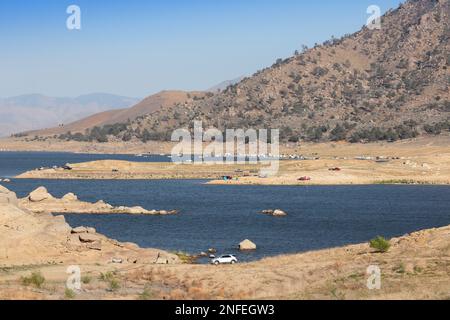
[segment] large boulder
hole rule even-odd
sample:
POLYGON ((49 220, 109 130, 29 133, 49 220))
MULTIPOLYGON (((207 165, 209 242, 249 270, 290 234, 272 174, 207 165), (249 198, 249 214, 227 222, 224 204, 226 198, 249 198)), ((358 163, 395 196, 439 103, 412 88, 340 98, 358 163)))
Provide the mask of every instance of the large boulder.
POLYGON ((239 244, 239 249, 242 251, 256 250, 256 244, 251 241, 247 239, 243 241, 239 244))
POLYGON ((75 194, 71 193, 67 193, 69 194, 64 195, 62 199, 64 201, 70 202, 75 201, 79 200, 78 199, 78 198, 75 194))
POLYGON ((29 194, 29 198, 28 196, 29 201, 34 202, 40 202, 46 200, 54 199, 52 195, 49 193, 48 192, 46 188, 41 186, 29 194))
POLYGON ((83 233, 79 234, 79 240, 84 243, 93 243, 99 241, 101 241, 101 237, 99 235, 88 233, 83 233))
POLYGON ((17 206, 18 203, 17 198, 15 193, 0 185, 0 205, 13 205, 17 206))
POLYGON ((127 207, 121 208, 124 209, 122 210, 131 214, 135 214, 139 215, 140 214, 144 214, 148 212, 147 210, 139 206, 134 206, 136 207, 125 208, 127 207))
POLYGON ((71 231, 72 234, 78 234, 87 233, 94 234, 96 233, 96 229, 91 227, 88 227, 80 226, 78 227, 72 228, 71 231))
POLYGON ((287 216, 287 213, 282 210, 278 209, 274 210, 263 210, 262 213, 268 215, 270 215, 276 217, 282 217, 287 216))
POLYGON ((287 213, 282 210, 278 209, 274 210, 274 211, 272 215, 276 217, 279 216, 287 216, 287 213))

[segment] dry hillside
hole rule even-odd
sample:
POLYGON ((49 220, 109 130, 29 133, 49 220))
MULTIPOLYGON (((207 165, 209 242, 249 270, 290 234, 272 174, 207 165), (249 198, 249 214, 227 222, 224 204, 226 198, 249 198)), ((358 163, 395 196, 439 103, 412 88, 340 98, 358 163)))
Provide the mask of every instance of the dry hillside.
POLYGON ((203 97, 205 94, 201 92, 166 91, 161 92, 150 96, 130 108, 111 110, 101 112, 66 125, 48 129, 31 132, 27 135, 32 136, 36 135, 40 136, 59 135, 69 133, 85 133, 88 129, 110 125, 126 123, 144 115, 153 113, 164 109, 179 103, 189 102, 191 100, 197 97, 203 97))
POLYGON ((447 130, 450 117, 449 86, 450 82, 449 25, 449 1, 416 0, 409 1, 395 10, 389 12, 382 18, 382 30, 371 30, 364 28, 355 34, 332 40, 285 60, 280 60, 271 67, 261 71, 220 93, 202 100, 172 108, 163 114, 154 113, 134 122, 131 129, 144 128, 161 133, 170 132, 175 128, 192 125, 192 120, 201 119, 205 124, 220 128, 282 128, 282 138, 293 140, 301 139, 312 140, 393 140, 412 137, 425 131, 436 133, 443 128, 447 130))
MULTIPOLYGON (((382 18, 382 30, 370 30, 365 26, 358 32, 338 39, 334 38, 310 49, 306 48, 285 60, 280 59, 273 65, 216 94, 211 93, 198 98, 179 101, 163 109, 146 109, 147 114, 139 117, 130 124, 116 125, 113 130, 109 127, 83 138, 96 139, 101 142, 118 139, 128 140, 167 140, 175 128, 192 127, 194 120, 203 120, 204 127, 213 126, 222 130, 226 128, 280 128, 282 140, 296 141, 301 140, 312 141, 347 140, 352 142, 407 139, 423 134, 439 134, 450 129, 450 101, 449 0, 409 0, 398 8, 387 12, 382 18)), ((127 119, 118 117, 116 122, 122 122, 127 119)), ((69 135, 63 139, 73 139, 69 135)))

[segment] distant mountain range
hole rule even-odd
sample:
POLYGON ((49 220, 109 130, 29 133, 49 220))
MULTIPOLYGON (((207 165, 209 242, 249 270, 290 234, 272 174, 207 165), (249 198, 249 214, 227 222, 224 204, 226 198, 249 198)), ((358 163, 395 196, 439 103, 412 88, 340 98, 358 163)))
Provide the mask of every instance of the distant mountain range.
POLYGON ((42 129, 35 131, 28 132, 28 135, 48 136, 64 134, 68 132, 73 133, 84 133, 88 129, 95 127, 100 127, 113 124, 121 123, 125 123, 136 120, 139 117, 162 110, 178 103, 187 103, 195 99, 203 98, 206 93, 200 92, 168 91, 164 91, 150 96, 129 108, 115 109, 100 112, 70 123, 47 129, 42 129))
POLYGON ((103 111, 112 109, 127 108, 137 103, 140 99, 101 93, 94 93, 92 94, 84 95, 74 98, 50 97, 38 94, 32 94, 6 98, 0 98, 0 136, 6 136, 25 131, 57 126, 103 111))
MULTIPOLYGON (((195 100, 202 99, 207 95, 213 93, 217 93, 225 89, 229 86, 237 83, 245 77, 240 77, 232 80, 225 81, 203 92, 199 91, 188 92, 172 90, 173 91, 163 91, 153 95, 149 96, 131 107, 122 107, 117 104, 113 105, 113 101, 111 101, 111 110, 107 110, 92 114, 85 117, 80 117, 72 122, 65 122, 64 125, 58 124, 58 126, 44 129, 41 128, 27 132, 30 135, 44 135, 46 136, 58 134, 63 134, 68 132, 75 133, 84 133, 86 129, 119 123, 124 123, 135 120, 139 117, 159 111, 163 112, 165 108, 173 107, 173 105, 191 102, 195 100)), ((85 101, 88 96, 84 96, 78 98, 85 101)), ((108 102, 105 98, 104 102, 108 102)))

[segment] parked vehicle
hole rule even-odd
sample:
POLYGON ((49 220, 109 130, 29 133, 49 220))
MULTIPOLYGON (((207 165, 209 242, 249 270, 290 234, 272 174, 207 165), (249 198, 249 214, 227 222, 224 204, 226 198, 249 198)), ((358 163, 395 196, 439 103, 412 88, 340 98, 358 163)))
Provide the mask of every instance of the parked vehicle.
POLYGON ((212 260, 211 263, 215 265, 226 264, 234 264, 238 262, 237 258, 233 255, 229 255, 223 255, 219 257, 212 260))
POLYGON ((303 177, 301 177, 297 180, 300 181, 311 181, 311 177, 305 176, 303 177))
POLYGON ((337 167, 333 168, 330 168, 329 171, 341 171, 341 168, 337 167))

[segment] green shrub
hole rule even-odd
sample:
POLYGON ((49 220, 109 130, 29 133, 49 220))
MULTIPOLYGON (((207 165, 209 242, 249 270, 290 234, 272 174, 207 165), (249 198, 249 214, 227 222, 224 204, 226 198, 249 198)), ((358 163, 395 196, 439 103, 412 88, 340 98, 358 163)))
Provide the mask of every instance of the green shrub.
POLYGON ((41 288, 41 287, 45 281, 45 279, 41 272, 37 271, 32 273, 31 276, 27 277, 22 277, 21 280, 23 285, 28 286, 33 285, 37 288, 41 288))
POLYGON ((337 124, 335 128, 330 132, 330 139, 333 141, 340 141, 345 140, 347 135, 347 131, 344 127, 339 124, 337 124))
POLYGON ((139 294, 139 300, 148 300, 152 299, 153 294, 152 293, 150 289, 146 288, 145 288, 141 294, 139 294))
POLYGON ((110 271, 109 271, 105 273, 101 273, 99 277, 100 280, 104 281, 108 281, 114 278, 114 274, 110 271))
POLYGON ((120 288, 120 284, 118 280, 116 279, 110 279, 108 285, 109 283, 109 288, 111 291, 115 291, 119 289, 120 288))
POLYGON ((109 289, 111 291, 115 291, 119 289, 120 288, 120 284, 119 282, 115 277, 113 272, 107 272, 105 273, 101 273, 100 276, 100 280, 104 281, 108 283, 109 289))
POLYGON ((67 288, 65 290, 65 297, 68 299, 74 299, 76 297, 76 293, 71 289, 67 288))
POLYGON ((83 276, 82 275, 81 280, 83 284, 88 284, 90 283, 92 279, 91 277, 86 275, 87 276, 83 276))
POLYGON ((383 253, 388 251, 391 245, 390 245, 389 241, 384 238, 380 236, 379 236, 370 241, 370 247, 375 249, 379 251, 379 252, 383 252, 383 253))

